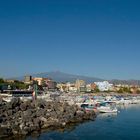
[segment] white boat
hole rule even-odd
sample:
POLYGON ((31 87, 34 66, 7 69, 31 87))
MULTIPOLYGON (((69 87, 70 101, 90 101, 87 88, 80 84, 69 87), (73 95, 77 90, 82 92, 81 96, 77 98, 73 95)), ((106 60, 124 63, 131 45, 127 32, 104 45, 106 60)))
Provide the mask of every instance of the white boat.
POLYGON ((116 107, 116 103, 114 102, 102 102, 104 103, 100 103, 97 107, 97 111, 101 113, 114 113, 118 112, 118 109, 116 107))
POLYGON ((118 111, 116 107, 113 108, 109 106, 99 106, 101 107, 97 107, 97 110, 101 113, 117 113, 118 111))
POLYGON ((127 97, 124 101, 124 104, 132 104, 132 100, 131 99, 127 99, 127 97))
POLYGON ((140 100, 138 98, 134 97, 132 99, 132 104, 139 104, 140 102, 140 100))
POLYGON ((97 112, 97 108, 93 105, 85 105, 85 107, 84 107, 86 111, 92 111, 97 112))
POLYGON ((132 104, 132 100, 130 99, 126 99, 122 98, 115 103, 117 104, 123 104, 127 105, 128 104, 132 104))

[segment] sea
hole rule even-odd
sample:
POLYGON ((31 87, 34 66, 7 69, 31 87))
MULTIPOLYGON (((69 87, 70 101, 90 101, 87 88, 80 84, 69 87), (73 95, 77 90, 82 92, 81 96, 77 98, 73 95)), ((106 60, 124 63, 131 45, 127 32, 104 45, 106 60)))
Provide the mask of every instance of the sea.
POLYGON ((129 105, 125 106, 120 106, 118 107, 119 111, 118 113, 114 113, 112 114, 108 113, 98 114, 94 121, 88 121, 81 124, 75 125, 77 126, 72 126, 69 128, 65 130, 61 131, 61 130, 46 132, 42 133, 40 136, 36 137, 30 136, 25 139, 28 140, 140 140, 140 105, 129 105))

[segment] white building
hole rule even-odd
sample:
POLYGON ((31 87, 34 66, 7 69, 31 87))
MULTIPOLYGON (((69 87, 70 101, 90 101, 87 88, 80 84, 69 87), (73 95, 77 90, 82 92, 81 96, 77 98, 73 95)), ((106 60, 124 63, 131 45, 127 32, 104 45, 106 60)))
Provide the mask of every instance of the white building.
POLYGON ((91 92, 91 84, 87 84, 86 87, 87 92, 91 92))
POLYGON ((71 86, 70 88, 69 86, 69 91, 72 92, 77 92, 77 88, 73 86, 71 86))
POLYGON ((102 81, 104 82, 95 82, 95 83, 101 92, 102 91, 108 91, 112 89, 113 88, 113 84, 111 84, 107 81, 102 81))

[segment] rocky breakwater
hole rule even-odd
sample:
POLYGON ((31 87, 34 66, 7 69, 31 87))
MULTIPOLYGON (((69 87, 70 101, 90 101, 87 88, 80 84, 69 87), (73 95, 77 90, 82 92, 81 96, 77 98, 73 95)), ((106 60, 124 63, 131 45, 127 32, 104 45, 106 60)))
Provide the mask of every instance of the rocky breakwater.
POLYGON ((95 118, 95 113, 93 112, 87 112, 83 109, 79 108, 75 105, 71 106, 64 102, 64 103, 54 101, 52 102, 47 102, 43 100, 29 101, 23 102, 18 98, 14 98, 11 102, 7 103, 0 101, 0 137, 20 135, 28 135, 35 132, 39 132, 43 129, 52 129, 65 128, 65 126, 71 123, 77 123, 82 122, 85 120, 91 120, 95 118))

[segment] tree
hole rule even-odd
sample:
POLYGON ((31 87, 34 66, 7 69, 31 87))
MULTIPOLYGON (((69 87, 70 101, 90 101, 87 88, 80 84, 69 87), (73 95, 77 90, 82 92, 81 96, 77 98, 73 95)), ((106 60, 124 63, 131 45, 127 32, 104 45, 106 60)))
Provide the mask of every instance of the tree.
POLYGON ((22 82, 16 82, 12 83, 9 83, 9 84, 12 88, 13 89, 26 89, 27 88, 27 84, 25 84, 22 82))
POLYGON ((121 88, 117 91, 119 93, 123 93, 123 89, 121 88))
POLYGON ((99 89, 96 85, 96 89, 95 87, 94 92, 98 93, 99 92, 101 91, 99 89))
POLYGON ((137 89, 136 93, 139 94, 140 94, 140 89, 137 89))
POLYGON ((131 93, 131 91, 129 87, 124 87, 123 90, 123 92, 127 93, 131 93))
POLYGON ((0 79, 0 83, 4 83, 4 81, 1 77, 0 79))

